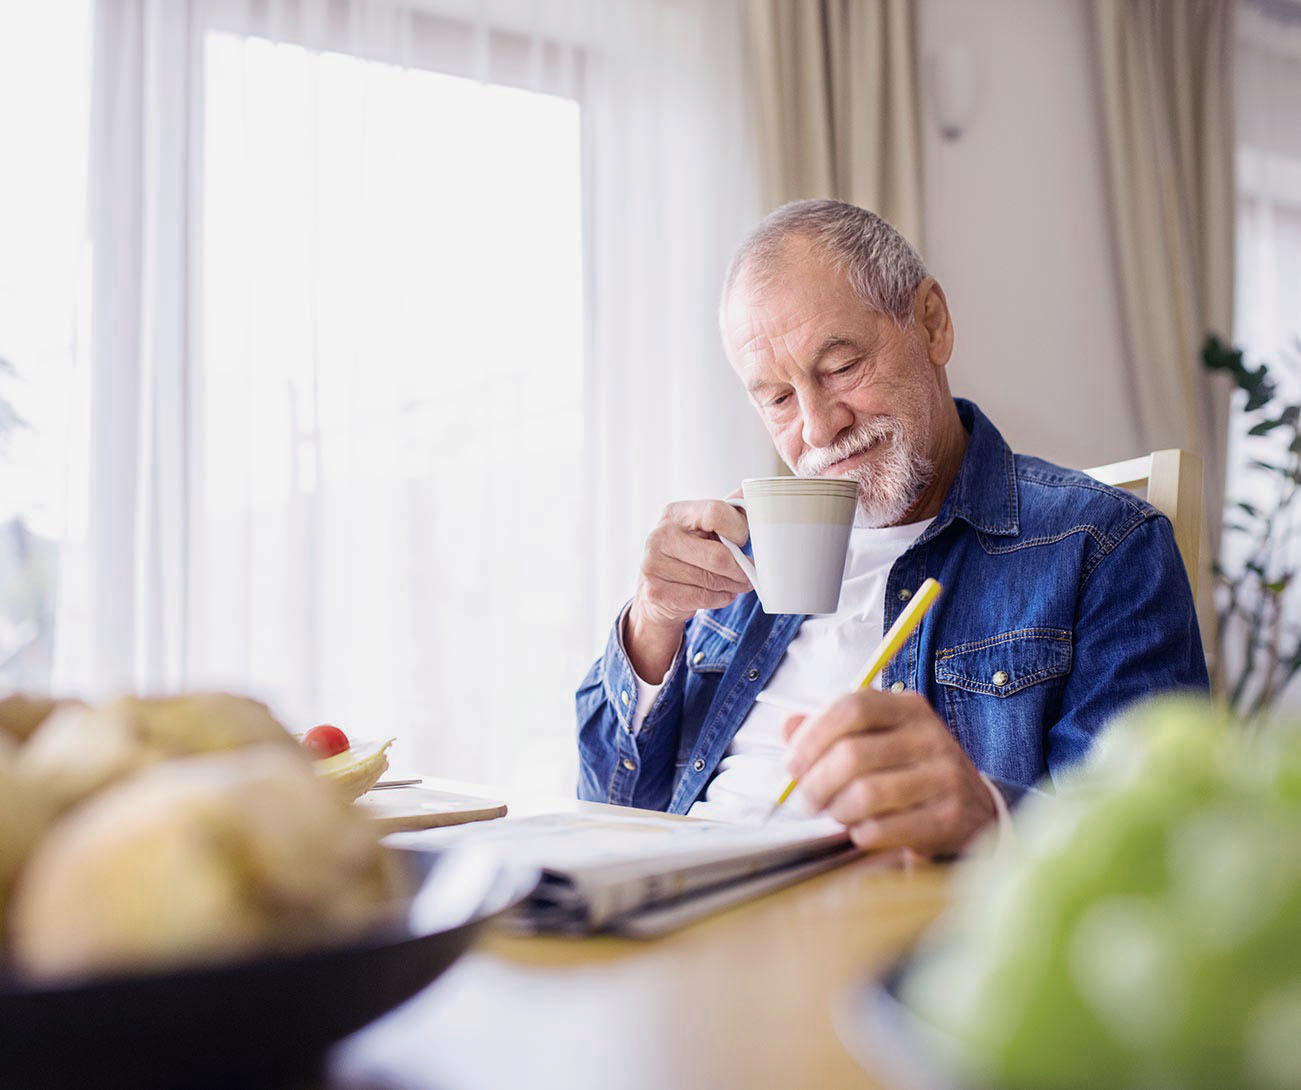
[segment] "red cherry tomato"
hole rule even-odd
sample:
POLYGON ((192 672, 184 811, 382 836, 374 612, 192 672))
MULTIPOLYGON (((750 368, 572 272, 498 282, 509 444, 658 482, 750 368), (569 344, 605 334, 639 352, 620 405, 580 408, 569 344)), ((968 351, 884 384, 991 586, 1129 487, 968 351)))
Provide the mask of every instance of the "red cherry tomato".
POLYGON ((348 738, 340 728, 329 724, 322 724, 306 732, 302 739, 302 744, 318 758, 327 758, 348 750, 350 745, 348 738))

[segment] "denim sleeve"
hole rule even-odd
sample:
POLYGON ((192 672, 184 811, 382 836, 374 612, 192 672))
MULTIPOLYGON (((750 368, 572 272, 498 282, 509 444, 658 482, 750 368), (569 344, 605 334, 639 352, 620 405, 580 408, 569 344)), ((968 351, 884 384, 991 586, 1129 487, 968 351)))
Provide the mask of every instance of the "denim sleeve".
POLYGON ((1168 690, 1209 691, 1209 681, 1191 589, 1167 517, 1155 515, 1138 524, 1086 574, 1077 603, 1072 668, 1062 695, 1061 716, 1048 730, 1046 751, 1049 770, 1054 778, 1069 765, 1084 756, 1096 735, 1119 711, 1136 700, 1168 690))
POLYGON ((623 613, 622 609, 610 632, 603 655, 592 666, 576 693, 579 761, 578 797, 585 800, 663 810, 671 801, 685 681, 685 637, 665 677, 652 711, 634 736, 632 726, 638 694, 635 674, 623 646, 620 632, 623 613))

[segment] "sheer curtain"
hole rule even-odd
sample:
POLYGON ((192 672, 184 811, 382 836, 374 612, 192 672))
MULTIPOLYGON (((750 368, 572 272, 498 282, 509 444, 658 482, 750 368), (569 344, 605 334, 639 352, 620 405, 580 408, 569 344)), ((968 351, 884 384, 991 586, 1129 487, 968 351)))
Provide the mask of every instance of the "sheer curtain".
POLYGON ((771 455, 722 357, 714 315, 719 281, 731 250, 758 213, 737 4, 660 0, 392 4, 362 0, 100 0, 97 7, 90 215, 95 247, 89 517, 84 563, 65 578, 59 680, 82 691, 222 685, 262 695, 294 726, 333 720, 359 738, 398 737, 397 763, 433 773, 570 790, 574 770, 572 692, 634 578, 643 538, 661 505, 674 497, 724 492, 771 455))
POLYGON ((0 5, 0 141, 7 169, 0 171, 0 687, 39 690, 48 687, 54 649, 59 558, 82 528, 68 525, 67 492, 84 493, 87 384, 85 199, 90 63, 90 0, 67 0, 57 5, 0 5))
POLYGON ((1296 345, 1301 336, 1301 4, 1294 7, 1290 19, 1279 18, 1287 11, 1278 5, 1246 5, 1239 12, 1237 43, 1238 292, 1235 319, 1235 341, 1252 356, 1267 360, 1289 386, 1290 396, 1301 397, 1301 356, 1296 345), (1277 366, 1290 358, 1291 366, 1277 366))

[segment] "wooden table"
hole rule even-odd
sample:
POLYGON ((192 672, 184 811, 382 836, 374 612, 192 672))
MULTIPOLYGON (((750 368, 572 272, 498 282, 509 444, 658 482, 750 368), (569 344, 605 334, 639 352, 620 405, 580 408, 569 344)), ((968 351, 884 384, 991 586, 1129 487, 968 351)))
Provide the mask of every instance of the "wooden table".
MULTIPOLYGON (((861 860, 709 918, 663 938, 647 942, 609 937, 584 938, 518 937, 494 931, 420 996, 346 1041, 330 1059, 330 1090, 487 1090, 491 1088, 636 1088, 682 1090, 697 1087, 882 1087, 844 1050, 833 1022, 837 1009, 866 974, 885 965, 932 921, 947 900, 948 868, 929 865, 906 869, 861 860)), ((507 796, 513 815, 561 810, 610 810, 597 804, 507 796)), ((442 789, 493 795, 481 786, 429 780, 442 789)))

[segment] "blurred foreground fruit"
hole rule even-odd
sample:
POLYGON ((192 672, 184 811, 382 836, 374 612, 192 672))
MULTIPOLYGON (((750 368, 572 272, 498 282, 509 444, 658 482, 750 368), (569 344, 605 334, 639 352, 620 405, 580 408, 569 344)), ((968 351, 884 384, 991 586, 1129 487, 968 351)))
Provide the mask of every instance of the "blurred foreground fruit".
POLYGON ((43 977, 212 959, 325 940, 371 923, 399 894, 391 854, 380 846, 381 826, 348 800, 373 785, 387 766, 386 750, 314 759, 258 701, 221 693, 200 693, 158 698, 123 697, 96 705, 15 697, 0 703, 0 967, 43 977))
POLYGON ((5 739, 24 740, 61 704, 74 704, 78 701, 61 701, 50 697, 33 694, 14 693, 0 700, 0 742, 5 739))
POLYGON ((16 768, 25 778, 40 782, 60 807, 71 805, 109 783, 152 764, 176 756, 230 750, 249 745, 268 744, 283 747, 302 756, 294 739, 261 702, 225 693, 196 693, 177 696, 151 698, 126 696, 98 705, 62 704, 55 708, 17 751, 16 768))
POLYGON ((326 941, 373 923, 378 910, 402 892, 391 856, 380 844, 378 828, 318 780, 308 765, 281 747, 262 745, 164 761, 96 795, 53 827, 18 878, 10 910, 12 952, 19 967, 30 975, 53 976, 226 958, 243 953, 326 941))
POLYGON ((905 999, 922 1017, 951 1036, 954 1062, 968 1079, 985 1087, 1032 1090, 1105 1087, 1198 1090, 1294 1090, 1301 1085, 1301 729, 1292 723, 1257 730, 1237 724, 1205 702, 1167 698, 1128 711, 1100 739, 1091 758, 1050 796, 1027 798, 1017 815, 1013 849, 970 865, 960 877, 954 905, 922 950, 905 987, 905 999))

